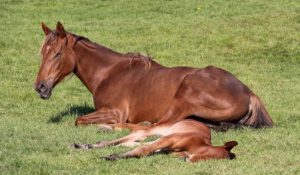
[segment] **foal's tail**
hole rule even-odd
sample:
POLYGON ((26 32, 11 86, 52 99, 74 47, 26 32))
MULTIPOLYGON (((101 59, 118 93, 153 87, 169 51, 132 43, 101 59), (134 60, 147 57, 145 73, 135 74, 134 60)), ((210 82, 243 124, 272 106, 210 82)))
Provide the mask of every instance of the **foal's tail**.
POLYGON ((249 112, 248 113, 244 118, 239 121, 240 123, 244 125, 248 125, 252 127, 259 128, 267 127, 271 127, 274 125, 272 120, 270 116, 258 96, 257 96, 253 93, 251 93, 250 96, 249 112))

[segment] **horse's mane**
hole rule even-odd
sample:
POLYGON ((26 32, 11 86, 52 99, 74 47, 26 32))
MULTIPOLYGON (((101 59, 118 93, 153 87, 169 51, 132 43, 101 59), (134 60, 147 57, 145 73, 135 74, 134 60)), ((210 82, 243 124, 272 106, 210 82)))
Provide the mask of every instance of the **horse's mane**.
MULTIPOLYGON (((44 51, 45 45, 54 41, 56 40, 54 39, 58 37, 55 36, 58 34, 54 33, 50 33, 50 35, 49 33, 45 39, 44 39, 43 43, 40 48, 40 52, 39 52, 40 54, 40 56, 41 58, 44 51)), ((60 54, 63 54, 65 51, 66 47, 68 43, 68 41, 66 37, 64 40, 64 43, 60 51, 59 50, 60 54)))
POLYGON ((80 43, 82 43, 86 46, 91 49, 95 49, 99 48, 113 53, 118 54, 120 54, 112 50, 101 45, 94 42, 83 36, 76 35, 74 34, 70 34, 73 35, 75 37, 75 41, 73 47, 74 48, 77 44, 79 41, 83 41, 80 43))
POLYGON ((70 34, 73 35, 75 38, 75 42, 73 46, 73 49, 79 41, 82 41, 83 44, 88 47, 92 49, 103 49, 110 52, 122 57, 125 57, 130 59, 129 63, 130 67, 131 68, 134 63, 142 63, 145 67, 146 70, 150 70, 152 63, 153 62, 151 57, 143 55, 144 54, 139 53, 135 53, 131 52, 123 54, 117 52, 103 46, 94 42, 83 36, 79 36, 74 34, 70 34))
POLYGON ((124 54, 126 57, 130 58, 130 63, 129 61, 130 67, 131 69, 131 65, 134 63, 142 63, 144 66, 146 70, 150 70, 151 68, 152 62, 153 62, 151 57, 143 55, 144 54, 138 53, 134 53, 131 52, 124 54))
POLYGON ((54 35, 51 34, 46 37, 45 38, 43 41, 43 43, 40 48, 39 51, 40 49, 39 53, 41 58, 42 54, 42 51, 43 53, 46 44, 53 41, 54 39, 54 35))

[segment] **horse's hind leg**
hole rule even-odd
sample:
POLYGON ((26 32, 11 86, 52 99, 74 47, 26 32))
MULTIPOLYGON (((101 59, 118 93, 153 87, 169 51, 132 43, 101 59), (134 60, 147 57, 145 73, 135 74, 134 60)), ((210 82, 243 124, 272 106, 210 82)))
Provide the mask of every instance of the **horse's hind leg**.
MULTIPOLYGON (((181 120, 190 116, 195 116, 196 118, 200 118, 217 123, 222 122, 234 123, 247 113, 248 109, 249 101, 249 96, 242 91, 236 92, 229 88, 232 87, 228 84, 224 84, 223 80, 219 78, 215 81, 210 81, 211 79, 201 74, 191 74, 186 76, 178 88, 174 97, 174 100, 168 111, 164 117, 158 122, 158 124, 170 122, 177 121, 181 120), (223 83, 225 87, 223 88, 216 83, 217 82, 223 83)), ((228 125, 222 125, 220 129, 226 130, 231 127, 228 125)))
POLYGON ((208 127, 216 131, 221 132, 225 132, 229 130, 230 129, 237 129, 242 128, 243 125, 242 125, 238 123, 222 122, 217 123, 219 124, 209 124, 205 123, 208 127))
POLYGON ((163 125, 171 125, 180 121, 185 118, 187 117, 185 116, 191 115, 187 112, 190 112, 185 108, 188 108, 186 103, 185 103, 179 99, 174 99, 173 103, 172 104, 164 115, 156 124, 156 126, 163 125))

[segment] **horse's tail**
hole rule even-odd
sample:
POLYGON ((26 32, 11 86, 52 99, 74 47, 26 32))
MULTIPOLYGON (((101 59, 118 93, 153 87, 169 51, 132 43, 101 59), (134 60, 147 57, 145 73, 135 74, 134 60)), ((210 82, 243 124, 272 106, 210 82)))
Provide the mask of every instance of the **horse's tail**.
POLYGON ((257 96, 253 93, 250 94, 250 99, 249 110, 248 114, 242 119, 240 121, 241 124, 246 125, 257 128, 270 127, 271 127, 274 125, 272 120, 270 116, 258 96, 257 96))

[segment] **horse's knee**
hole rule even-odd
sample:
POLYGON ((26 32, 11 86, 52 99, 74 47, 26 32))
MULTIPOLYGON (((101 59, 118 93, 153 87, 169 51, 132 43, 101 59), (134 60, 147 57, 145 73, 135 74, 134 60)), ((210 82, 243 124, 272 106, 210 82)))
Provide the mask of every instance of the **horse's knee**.
POLYGON ((114 130, 115 128, 113 126, 106 124, 100 124, 97 126, 97 128, 98 126, 97 131, 101 133, 110 132, 114 130))
POLYGON ((84 124, 83 120, 82 120, 79 118, 78 117, 75 121, 75 126, 83 125, 84 124))

